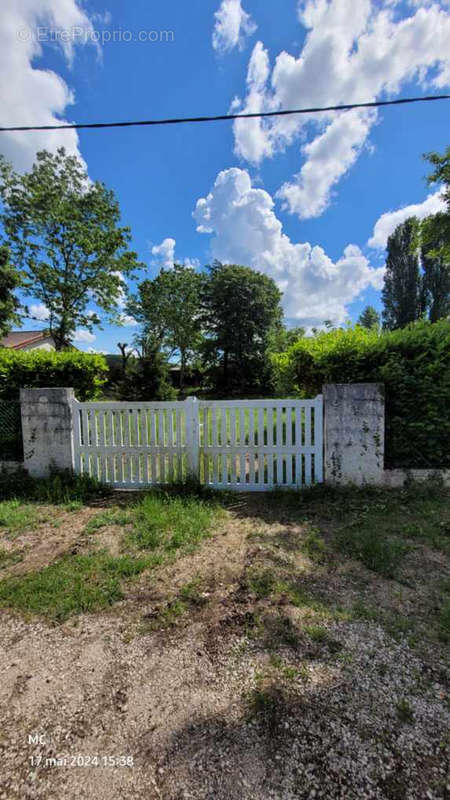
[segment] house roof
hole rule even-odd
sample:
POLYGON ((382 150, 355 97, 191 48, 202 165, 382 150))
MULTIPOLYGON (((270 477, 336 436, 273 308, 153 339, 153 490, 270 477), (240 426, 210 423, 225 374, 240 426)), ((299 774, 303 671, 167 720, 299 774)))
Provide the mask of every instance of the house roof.
POLYGON ((30 344, 51 338, 47 331, 12 331, 5 337, 0 340, 0 346, 15 349, 20 349, 30 344))

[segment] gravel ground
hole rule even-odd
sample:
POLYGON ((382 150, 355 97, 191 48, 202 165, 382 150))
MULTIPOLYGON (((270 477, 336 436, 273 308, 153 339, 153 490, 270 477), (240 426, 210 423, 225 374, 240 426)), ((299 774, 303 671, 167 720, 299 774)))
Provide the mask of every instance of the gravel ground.
MULTIPOLYGON (((2 712, 0 799, 6 800, 97 798, 188 800, 259 800, 301 798, 442 800, 449 795, 448 754, 449 711, 443 646, 410 647, 406 637, 393 638, 377 621, 360 621, 341 615, 315 617, 311 610, 292 606, 286 598, 258 598, 248 587, 244 576, 269 552, 253 543, 252 534, 302 536, 302 526, 264 524, 253 516, 233 516, 197 551, 155 574, 145 574, 132 585, 126 599, 106 612, 81 616, 56 626, 4 610, 0 614, 0 704, 2 712), (188 579, 205 581, 204 603, 190 609, 176 625, 154 629, 148 623, 188 579), (267 641, 267 630, 281 616, 300 633, 293 641, 267 641), (323 635, 316 639, 307 633, 307 624, 319 620, 323 635), (28 740, 41 735, 41 744, 28 740)), ((334 601, 354 597, 359 580, 364 592, 398 609, 402 601, 390 582, 373 576, 358 565, 317 566, 300 553, 277 549, 269 551, 303 577, 306 585, 328 587, 334 601)), ((400 591, 410 612, 414 601, 408 588, 400 591)), ((436 554, 428 556, 436 568, 436 554)))

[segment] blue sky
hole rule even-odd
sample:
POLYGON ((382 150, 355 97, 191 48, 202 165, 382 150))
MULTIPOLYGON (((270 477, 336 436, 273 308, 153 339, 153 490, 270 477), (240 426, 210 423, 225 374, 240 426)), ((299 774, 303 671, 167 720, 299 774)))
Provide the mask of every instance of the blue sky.
MULTIPOLYGON (((124 223, 130 225, 139 258, 148 265, 142 276, 154 276, 162 264, 188 259, 200 269, 213 258, 247 264, 272 276, 284 292, 285 314, 292 324, 319 325, 327 318, 339 324, 356 317, 367 302, 379 306, 386 236, 411 213, 422 215, 436 211, 441 203, 438 189, 425 186, 426 167, 421 154, 448 146, 450 101, 395 108, 261 123, 220 123, 173 127, 46 134, 1 135, 0 149, 20 170, 29 168, 38 149, 65 145, 85 160, 91 178, 100 180, 117 193, 124 223)), ((450 87, 450 11, 448 3, 353 0, 287 0, 277 4, 256 0, 135 1, 131 3, 64 0, 18 0, 3 10, 0 23, 1 123, 43 123, 59 118, 77 122, 224 113, 232 107, 243 110, 273 109, 442 93, 450 87), (117 41, 93 42, 97 36, 117 41)), ((105 324, 104 329, 76 335, 78 348, 115 352, 117 340, 131 342, 137 328, 130 324, 120 329, 105 324)), ((26 328, 41 328, 46 322, 24 322, 26 328)), ((45 318, 45 308, 35 312, 45 318)))

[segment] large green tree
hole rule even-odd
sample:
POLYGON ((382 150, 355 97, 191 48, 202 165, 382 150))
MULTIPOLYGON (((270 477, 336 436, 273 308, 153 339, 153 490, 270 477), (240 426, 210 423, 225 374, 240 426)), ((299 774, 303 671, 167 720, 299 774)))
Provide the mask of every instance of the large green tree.
POLYGON ((236 265, 226 265, 216 262, 210 268, 203 292, 204 324, 207 336, 206 345, 206 355, 212 367, 216 391, 223 393, 238 393, 264 391, 269 379, 269 360, 267 356, 268 346, 274 333, 282 324, 281 294, 273 280, 267 276, 247 267, 236 265))
POLYGON ((358 324, 363 327, 369 329, 376 329, 380 327, 380 315, 373 306, 369 305, 364 308, 358 319, 358 324))
POLYGON ((4 159, 0 156, 0 196, 3 204, 1 220, 13 263, 23 274, 23 289, 26 294, 43 302, 49 311, 49 328, 58 350, 69 345, 76 327, 82 326, 90 330, 101 322, 99 316, 87 308, 92 302, 111 319, 118 319, 117 305, 123 294, 125 286, 124 277, 138 266, 136 254, 127 248, 131 237, 129 228, 120 226, 120 209, 114 193, 99 182, 91 182, 81 161, 61 148, 54 154, 44 151, 38 153, 32 171, 18 175, 4 159))
POLYGON ((8 248, 4 246, 0 246, 0 336, 7 334, 14 324, 19 323, 19 314, 20 304, 14 292, 20 285, 21 280, 18 271, 13 268, 9 260, 9 253, 8 248))
POLYGON ((409 218, 403 223, 399 225, 388 239, 387 250, 386 269, 382 297, 384 305, 383 314, 383 324, 386 329, 392 330, 403 327, 409 323, 421 318, 423 311, 423 295, 419 261, 419 253, 417 244, 418 236, 418 221, 414 218, 409 218))
POLYGON ((139 297, 132 300, 129 305, 129 311, 141 324, 140 342, 144 353, 149 355, 163 351, 169 356, 178 355, 180 364, 180 388, 183 388, 187 368, 198 351, 201 340, 201 291, 203 276, 187 265, 174 264, 173 268, 162 269, 153 280, 145 280, 139 286, 139 297))
POLYGON ((442 156, 437 153, 430 153, 426 155, 427 160, 435 167, 427 179, 428 184, 443 184, 442 194, 446 205, 446 209, 424 219, 421 224, 420 235, 422 254, 424 297, 429 313, 430 320, 434 322, 442 318, 448 317, 450 313, 450 146, 442 156))

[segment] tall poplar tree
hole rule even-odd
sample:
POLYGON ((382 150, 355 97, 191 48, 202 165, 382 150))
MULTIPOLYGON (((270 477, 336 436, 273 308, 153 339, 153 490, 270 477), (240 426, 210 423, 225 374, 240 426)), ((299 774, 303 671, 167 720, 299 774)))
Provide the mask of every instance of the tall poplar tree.
POLYGON ((418 242, 418 219, 411 217, 396 228, 392 235, 388 238, 387 249, 386 270, 382 295, 384 307, 382 316, 384 328, 391 330, 404 327, 409 323, 421 318, 423 311, 423 292, 419 261, 418 242))

